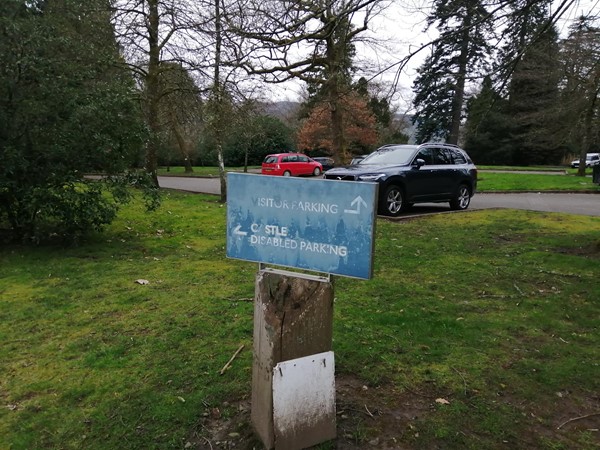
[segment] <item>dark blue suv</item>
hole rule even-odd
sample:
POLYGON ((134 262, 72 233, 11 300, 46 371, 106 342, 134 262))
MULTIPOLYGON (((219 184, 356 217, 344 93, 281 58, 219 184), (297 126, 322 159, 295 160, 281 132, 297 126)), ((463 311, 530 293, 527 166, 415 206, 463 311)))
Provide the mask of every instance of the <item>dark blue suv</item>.
POLYGON ((428 143, 419 145, 387 145, 370 154, 357 164, 349 166, 331 169, 324 174, 324 178, 334 180, 366 181, 379 183, 379 213, 396 217, 404 210, 416 203, 435 202, 449 202, 451 209, 462 210, 467 209, 476 190, 477 182, 477 169, 465 151, 455 145, 428 143))

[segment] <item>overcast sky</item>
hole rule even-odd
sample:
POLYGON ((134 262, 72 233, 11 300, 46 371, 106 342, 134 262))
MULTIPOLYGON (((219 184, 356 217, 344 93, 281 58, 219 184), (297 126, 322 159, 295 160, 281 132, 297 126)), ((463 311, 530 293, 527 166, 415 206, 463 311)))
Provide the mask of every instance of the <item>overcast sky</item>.
MULTIPOLYGON (((429 3, 424 0, 397 0, 391 2, 387 9, 370 22, 369 36, 377 39, 378 43, 376 47, 361 44, 357 46, 357 53, 356 64, 367 78, 374 76, 383 69, 390 66, 421 46, 431 41, 436 35, 435 30, 425 32, 427 10, 424 6, 429 3)), ((411 108, 412 84, 416 75, 416 70, 422 63, 427 53, 426 49, 413 57, 398 77, 398 89, 394 95, 393 102, 399 108, 399 112, 405 112, 411 108)), ((566 36, 570 24, 580 15, 600 14, 600 0, 583 0, 576 3, 562 18, 557 25, 561 36, 566 36)), ((282 86, 273 87, 272 98, 279 100, 297 100, 302 98, 303 88, 303 83, 288 83, 282 86)), ((382 87, 389 87, 394 81, 397 74, 397 67, 392 67, 373 80, 381 82, 382 87)), ((555 0, 555 8, 561 3, 555 0)))

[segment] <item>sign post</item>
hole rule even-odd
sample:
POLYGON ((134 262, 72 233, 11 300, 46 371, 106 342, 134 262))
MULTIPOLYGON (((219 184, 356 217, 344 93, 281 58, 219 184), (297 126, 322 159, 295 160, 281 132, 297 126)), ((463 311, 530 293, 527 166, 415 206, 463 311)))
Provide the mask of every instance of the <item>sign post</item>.
POLYGON ((334 292, 330 274, 363 279, 371 279, 376 210, 377 184, 372 183, 317 180, 228 173, 227 257, 260 263, 255 288, 252 399, 251 417, 254 429, 267 449, 301 449, 336 437, 335 408, 334 358, 332 350, 333 308, 334 292), (318 275, 271 268, 266 264, 323 273, 318 275))

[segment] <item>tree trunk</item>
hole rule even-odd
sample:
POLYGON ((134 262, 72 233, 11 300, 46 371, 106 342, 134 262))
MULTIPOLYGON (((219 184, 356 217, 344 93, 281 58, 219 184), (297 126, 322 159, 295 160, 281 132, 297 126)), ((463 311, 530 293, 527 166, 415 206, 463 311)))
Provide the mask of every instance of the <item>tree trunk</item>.
POLYGON ((222 133, 224 117, 223 116, 223 88, 220 79, 220 70, 221 58, 222 32, 220 0, 215 0, 215 59, 214 74, 213 97, 214 106, 213 129, 215 137, 215 143, 217 151, 221 193, 220 198, 221 202, 226 202, 227 196, 226 173, 225 173, 222 142, 222 133))
POLYGON ((329 96, 329 103, 331 116, 332 132, 332 149, 338 160, 346 162, 348 158, 343 125, 343 111, 339 99, 339 92, 337 82, 333 81, 329 96))
POLYGON ((148 124, 150 131, 150 137, 147 145, 145 163, 146 170, 152 178, 156 186, 158 186, 157 169, 158 138, 160 129, 159 116, 159 105, 160 95, 159 78, 160 52, 158 40, 159 32, 159 23, 158 0, 148 0, 149 13, 148 14, 148 34, 149 54, 148 71, 146 79, 148 100, 148 124))
MULTIPOLYGON (((328 68, 326 78, 329 105, 331 117, 331 125, 332 151, 338 161, 347 162, 348 158, 344 130, 344 112, 340 100, 341 93, 340 90, 340 60, 343 57, 338 50, 334 36, 333 29, 329 34, 326 40, 327 49, 326 50, 328 68)), ((329 15, 334 15, 330 11, 329 15)))
POLYGON ((586 170, 586 158, 591 146, 592 136, 594 131, 592 124, 596 107, 597 96, 595 93, 591 93, 590 103, 585 113, 584 122, 579 159, 579 165, 577 173, 578 176, 585 176, 586 170))
POLYGON ((182 155, 184 159, 184 173, 193 173, 193 169, 190 158, 191 151, 189 142, 184 138, 180 125, 176 122, 176 118, 172 117, 173 122, 172 129, 179 146, 182 155))
POLYGON ((452 118, 450 134, 449 134, 447 142, 450 144, 458 145, 464 98, 465 84, 468 60, 470 19, 467 17, 464 23, 464 30, 462 33, 461 52, 459 58, 459 66, 456 81, 456 89, 452 104, 452 118))

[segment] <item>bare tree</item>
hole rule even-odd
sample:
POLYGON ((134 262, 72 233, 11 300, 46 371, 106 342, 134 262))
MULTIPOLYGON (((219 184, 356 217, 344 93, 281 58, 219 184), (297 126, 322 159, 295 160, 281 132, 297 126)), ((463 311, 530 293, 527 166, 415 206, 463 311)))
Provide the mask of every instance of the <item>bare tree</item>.
POLYGON ((228 129, 233 127, 236 103, 243 103, 246 97, 246 91, 251 91, 251 83, 240 69, 241 61, 247 58, 251 55, 241 53, 244 43, 244 37, 233 33, 227 23, 233 21, 239 23, 240 15, 245 13, 240 0, 197 0, 197 6, 202 9, 204 18, 204 25, 199 38, 210 51, 205 55, 202 73, 207 85, 208 100, 206 110, 206 119, 207 131, 212 138, 217 155, 219 170, 221 194, 221 201, 226 201, 226 176, 223 153, 224 147, 224 136, 228 129))
POLYGON ((157 184, 157 156, 161 129, 160 116, 160 101, 164 93, 161 88, 160 77, 162 72, 170 69, 165 63, 177 62, 185 66, 197 68, 202 65, 206 51, 206 45, 199 37, 199 33, 213 17, 203 17, 195 2, 184 0, 115 0, 112 4, 112 21, 117 39, 124 53, 125 64, 136 76, 144 89, 147 120, 150 136, 146 145, 145 168, 157 184))
POLYGON ((343 111, 341 100, 347 92, 348 74, 354 49, 353 45, 368 28, 370 20, 389 4, 389 0, 317 0, 313 1, 271 0, 249 0, 238 5, 244 11, 234 19, 228 19, 229 28, 248 40, 239 50, 240 56, 252 54, 252 58, 241 58, 243 68, 250 74, 261 75, 267 82, 283 82, 292 79, 298 79, 321 87, 328 100, 332 126, 331 135, 334 155, 343 160, 347 155, 347 145, 344 129, 343 111))
POLYGON ((214 57, 212 89, 211 93, 212 119, 210 122, 210 126, 213 131, 215 139, 215 143, 217 151, 219 172, 220 177, 221 197, 222 202, 226 200, 226 178, 224 166, 222 135, 226 116, 225 111, 225 97, 224 86, 221 79, 221 67, 223 43, 223 35, 221 7, 221 0, 214 0, 214 21, 215 25, 214 34, 214 57))

